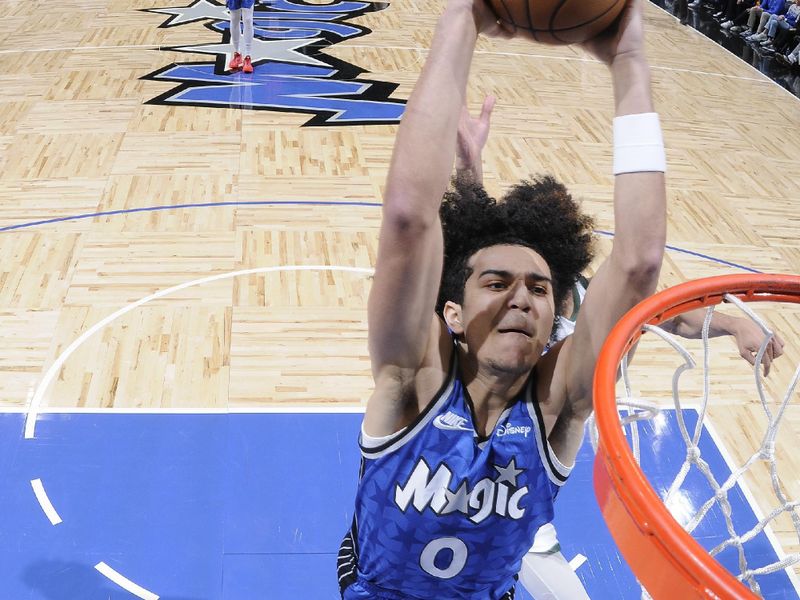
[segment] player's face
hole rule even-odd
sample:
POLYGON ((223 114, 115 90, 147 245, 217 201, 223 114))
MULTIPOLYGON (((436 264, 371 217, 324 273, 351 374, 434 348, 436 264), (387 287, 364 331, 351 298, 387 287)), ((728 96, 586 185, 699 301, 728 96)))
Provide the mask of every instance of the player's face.
POLYGON ((476 356, 479 363, 483 363, 498 371, 521 374, 531 369, 539 358, 550 336, 554 318, 554 300, 551 273, 546 261, 535 251, 527 247, 514 245, 496 245, 482 249, 472 256, 469 262, 472 272, 465 285, 464 300, 461 306, 461 323, 468 352, 476 356))

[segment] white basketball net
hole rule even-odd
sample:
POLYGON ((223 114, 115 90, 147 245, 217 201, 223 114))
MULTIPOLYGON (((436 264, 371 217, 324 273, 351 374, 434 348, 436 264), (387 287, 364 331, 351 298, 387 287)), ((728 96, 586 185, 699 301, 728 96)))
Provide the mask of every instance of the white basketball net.
MULTIPOLYGON (((756 576, 769 574, 792 566, 800 562, 800 553, 792 553, 771 564, 752 566, 747 563, 744 546, 784 513, 789 515, 800 544, 800 515, 798 509, 799 501, 788 498, 779 480, 775 449, 776 437, 787 408, 800 380, 800 364, 796 369, 782 400, 769 402, 765 393, 762 372, 763 357, 773 334, 763 320, 743 302, 731 295, 725 295, 725 300, 738 308, 758 325, 764 334, 764 339, 756 356, 753 370, 760 403, 767 420, 767 426, 760 445, 741 466, 732 469, 730 476, 720 482, 702 457, 698 446, 710 397, 709 348, 709 328, 715 306, 707 308, 702 332, 703 358, 702 363, 703 389, 697 422, 693 431, 689 431, 684 419, 680 386, 681 375, 697 366, 692 355, 677 338, 657 326, 645 325, 643 329, 658 336, 678 353, 684 362, 675 371, 672 378, 672 396, 679 428, 686 447, 686 456, 680 469, 662 500, 675 516, 673 505, 685 480, 691 469, 697 469, 704 477, 712 494, 688 520, 675 518, 691 534, 715 505, 719 505, 726 524, 728 538, 708 552, 713 556, 728 548, 738 550, 738 579, 746 583, 755 594, 762 595, 756 576), (768 465, 776 506, 749 531, 737 532, 731 518, 732 509, 727 494, 751 467, 763 461, 768 465)), ((635 398, 629 377, 628 354, 621 360, 621 374, 625 395, 618 395, 617 403, 622 412, 621 420, 638 464, 640 458, 639 421, 653 418, 661 411, 656 404, 635 398)), ((589 428, 593 448, 597 449, 597 431, 592 418, 589 428)), ((650 598, 643 587, 643 598, 650 598)))

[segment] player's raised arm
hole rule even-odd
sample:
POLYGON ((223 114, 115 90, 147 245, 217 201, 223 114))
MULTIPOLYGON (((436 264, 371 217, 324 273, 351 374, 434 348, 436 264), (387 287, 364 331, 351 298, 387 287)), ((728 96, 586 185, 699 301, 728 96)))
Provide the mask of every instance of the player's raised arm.
POLYGON ((419 79, 409 100, 397 135, 386 185, 375 277, 369 299, 369 346, 376 389, 367 409, 364 428, 372 435, 383 435, 394 432, 408 415, 409 387, 422 363, 431 340, 440 326, 433 318, 443 259, 443 242, 438 210, 449 181, 454 159, 457 125, 478 32, 497 28, 495 21, 481 0, 450 0, 437 25, 429 55, 419 79))
POLYGON ((601 38, 594 38, 588 48, 608 65, 612 76, 615 102, 614 137, 614 213, 615 223, 613 245, 610 255, 599 268, 588 290, 572 337, 567 340, 558 359, 555 382, 565 394, 566 403, 556 425, 551 442, 562 460, 572 461, 582 439, 584 421, 592 410, 591 384, 597 356, 607 335, 620 317, 633 306, 656 290, 666 241, 665 160, 658 117, 653 111, 650 83, 650 69, 644 54, 642 0, 629 0, 617 28, 601 38))

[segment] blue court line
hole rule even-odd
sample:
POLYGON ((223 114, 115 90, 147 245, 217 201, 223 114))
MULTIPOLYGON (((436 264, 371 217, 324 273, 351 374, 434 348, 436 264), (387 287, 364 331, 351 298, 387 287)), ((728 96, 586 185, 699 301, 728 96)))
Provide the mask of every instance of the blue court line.
POLYGON ((30 222, 4 227, 0 227, 0 232, 13 230, 60 222, 98 217, 144 212, 148 212, 186 208, 201 208, 225 206, 258 206, 281 205, 335 205, 381 207, 381 203, 346 201, 339 202, 325 201, 245 201, 241 202, 225 202, 170 205, 147 207, 90 213, 69 216, 30 222))
MULTIPOLYGON (((201 208, 227 206, 276 206, 284 205, 313 206, 355 206, 380 207, 383 203, 356 201, 312 201, 254 201, 203 203, 169 205, 117 210, 82 214, 17 224, 12 226, 0 227, 0 232, 8 231, 61 222, 106 216, 187 208, 201 208)), ((697 252, 667 245, 667 249, 752 273, 762 273, 762 271, 697 252)), ((609 237, 613 237, 614 233, 595 229, 595 233, 609 237)))
MULTIPOLYGON (((735 263, 714 257, 701 253, 669 245, 665 245, 666 249, 685 254, 696 257, 727 266, 758 274, 763 273, 762 271, 735 263)), ((595 230, 595 234, 603 235, 609 237, 614 237, 614 233, 600 230, 595 230)))

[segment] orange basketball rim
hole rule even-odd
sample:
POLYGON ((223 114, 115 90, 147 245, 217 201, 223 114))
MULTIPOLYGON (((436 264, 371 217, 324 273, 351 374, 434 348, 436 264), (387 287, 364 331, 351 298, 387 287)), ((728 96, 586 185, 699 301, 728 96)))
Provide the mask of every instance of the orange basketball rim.
POLYGON ((621 359, 641 335, 643 324, 657 325, 680 313, 721 303, 728 293, 746 302, 765 301, 800 303, 800 276, 748 274, 712 277, 688 282, 663 291, 643 301, 628 312, 617 324, 608 337, 601 351, 594 377, 594 404, 599 443, 594 465, 594 484, 596 496, 605 520, 620 550, 636 576, 654 599, 756 599, 755 595, 712 557, 676 521, 651 486, 637 464, 624 436, 616 404, 616 376, 621 359))

